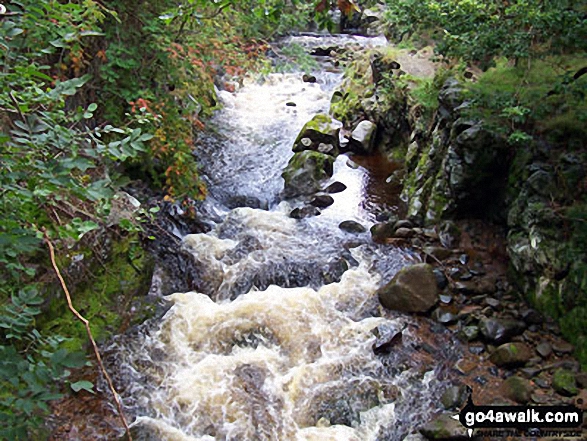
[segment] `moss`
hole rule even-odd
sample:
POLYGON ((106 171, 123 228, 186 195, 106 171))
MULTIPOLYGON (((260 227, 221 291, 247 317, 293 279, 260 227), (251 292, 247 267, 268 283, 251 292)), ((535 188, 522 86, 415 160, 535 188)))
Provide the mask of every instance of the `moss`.
MULTIPOLYGON (((105 262, 89 261, 81 276, 76 276, 76 281, 68 283, 74 307, 89 321, 95 339, 100 342, 115 332, 120 332, 131 323, 130 306, 135 296, 144 296, 148 290, 152 273, 152 263, 150 258, 140 246, 137 233, 132 233, 127 236, 114 242, 105 262)), ((71 338, 63 344, 67 350, 81 350, 88 342, 84 326, 69 312, 63 293, 57 292, 38 324, 42 330, 71 338)), ((84 255, 84 260, 89 260, 90 250, 76 254, 79 256, 84 255)), ((135 317, 135 321, 142 321, 147 317, 135 317)))

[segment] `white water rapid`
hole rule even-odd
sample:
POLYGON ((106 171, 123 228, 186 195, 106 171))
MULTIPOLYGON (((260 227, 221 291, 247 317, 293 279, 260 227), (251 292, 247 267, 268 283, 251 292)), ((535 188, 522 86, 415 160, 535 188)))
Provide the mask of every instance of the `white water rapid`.
MULTIPOLYGON (((292 142, 304 124, 317 113, 328 111, 330 96, 342 77, 339 71, 314 72, 317 83, 302 83, 301 73, 269 75, 262 80, 248 80, 236 93, 220 92, 223 107, 211 121, 217 133, 201 142, 198 155, 211 193, 205 210, 214 214, 214 227, 210 233, 185 235, 182 246, 192 254, 206 292, 175 293, 166 298, 173 304, 161 321, 143 326, 141 332, 116 344, 116 356, 121 365, 118 377, 124 388, 123 399, 134 420, 135 439, 186 441, 205 440, 358 440, 401 440, 430 417, 442 386, 437 374, 441 363, 415 367, 416 342, 411 341, 410 317, 382 313, 374 292, 400 268, 418 259, 408 251, 372 243, 369 232, 352 235, 337 228, 340 222, 353 219, 368 228, 375 222, 376 211, 396 208, 366 204, 372 177, 365 167, 349 168, 345 155, 337 158, 333 180, 344 182, 348 189, 333 196, 336 202, 317 216, 296 221, 288 213, 308 199, 282 200, 283 181, 280 175, 292 154, 292 142), (392 354, 376 355, 373 349, 376 328, 403 331, 403 343, 392 354), (243 204, 265 208, 231 207, 243 204)), ((297 37, 296 44, 328 46, 383 44, 383 39, 336 38, 326 41, 311 37, 297 37)))

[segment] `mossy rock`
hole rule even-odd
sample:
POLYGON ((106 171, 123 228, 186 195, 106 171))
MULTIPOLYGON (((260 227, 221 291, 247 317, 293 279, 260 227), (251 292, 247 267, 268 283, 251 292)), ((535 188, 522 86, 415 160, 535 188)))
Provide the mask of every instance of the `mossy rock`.
POLYGON ((293 152, 301 152, 307 150, 311 150, 332 155, 337 156, 339 152, 339 133, 342 125, 338 122, 329 116, 324 114, 317 114, 311 120, 306 123, 298 135, 294 143, 293 152))
POLYGON ((294 197, 302 195, 312 194, 320 190, 322 182, 332 176, 334 159, 332 156, 322 153, 309 150, 294 154, 290 160, 282 175, 285 182, 284 193, 286 197, 294 197))
POLYGON ((579 391, 577 386, 575 374, 571 371, 564 369, 559 369, 553 374, 552 386, 555 391, 562 395, 567 396, 572 396, 576 395, 579 391))
MULTIPOLYGON (((64 271, 74 307, 89 321, 95 339, 100 342, 116 333, 121 332, 129 326, 143 321, 151 315, 152 309, 147 304, 137 307, 135 312, 131 313, 131 307, 136 306, 137 300, 143 300, 150 286, 153 267, 152 259, 142 247, 137 233, 128 233, 121 235, 112 231, 104 231, 99 240, 105 247, 102 257, 99 261, 90 249, 80 250, 69 259, 63 259, 59 267, 71 269, 77 259, 82 265, 79 271, 64 271)), ((48 309, 38 321, 39 328, 48 332, 64 336, 70 339, 64 342, 63 347, 69 350, 79 350, 88 344, 87 336, 84 326, 74 318, 68 308, 63 293, 55 285, 55 292, 48 294, 51 299, 48 309)))

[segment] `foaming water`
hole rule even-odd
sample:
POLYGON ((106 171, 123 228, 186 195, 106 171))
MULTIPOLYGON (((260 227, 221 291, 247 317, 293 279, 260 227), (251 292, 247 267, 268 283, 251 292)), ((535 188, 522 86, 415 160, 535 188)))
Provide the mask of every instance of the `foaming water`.
MULTIPOLYGON (((300 74, 272 74, 262 80, 250 80, 236 93, 220 92, 224 107, 211 121, 217 134, 200 140, 199 156, 211 195, 202 213, 209 213, 214 227, 209 233, 186 235, 181 246, 191 254, 200 277, 193 292, 170 294, 171 308, 159 322, 147 324, 134 336, 121 337, 114 347, 119 365, 118 380, 124 384, 124 400, 141 440, 400 440, 431 414, 441 386, 436 374, 441 368, 441 359, 419 368, 414 364, 416 343, 408 317, 381 314, 376 289, 404 266, 417 260, 411 252, 372 243, 369 232, 350 234, 337 227, 342 220, 354 220, 369 228, 377 210, 392 208, 392 202, 371 198, 374 167, 349 167, 345 156, 337 158, 333 180, 344 182, 348 189, 333 195, 335 202, 319 216, 301 220, 289 218, 291 209, 307 202, 304 198, 281 200, 283 181, 280 175, 292 154, 292 142, 304 124, 318 112, 326 112, 331 94, 341 75, 336 72, 317 72, 317 84, 303 83, 300 74), (405 345, 387 355, 376 355, 373 348, 378 326, 402 333, 405 345), (271 210, 241 206, 258 204, 271 210)), ((310 36, 296 38, 297 43, 310 47, 335 43, 310 36)), ((353 44, 381 44, 380 40, 347 39, 353 44)))

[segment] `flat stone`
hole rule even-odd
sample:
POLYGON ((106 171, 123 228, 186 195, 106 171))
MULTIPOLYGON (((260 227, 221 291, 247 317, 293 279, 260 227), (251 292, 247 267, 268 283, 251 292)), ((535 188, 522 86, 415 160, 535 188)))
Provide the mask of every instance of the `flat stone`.
POLYGON ((496 310, 500 308, 501 304, 501 303, 499 300, 492 297, 486 297, 485 299, 485 303, 489 306, 496 310))
POLYGON ((451 312, 443 309, 444 308, 438 308, 433 311, 433 312, 431 317, 438 322, 446 325, 454 323, 458 320, 457 316, 451 312))
POLYGON ((383 306, 387 308, 403 312, 425 312, 431 309, 438 300, 438 290, 433 272, 433 268, 427 264, 416 264, 402 269, 393 277, 391 281, 377 291, 378 298, 383 306))
POLYGON ((498 347, 490 356, 490 361, 496 365, 502 367, 507 367, 509 368, 523 365, 532 357, 532 353, 529 347, 523 343, 513 342, 515 343, 506 343, 498 347))
POLYGON ((553 343, 552 348, 554 352, 558 355, 571 354, 574 350, 574 346, 564 341, 561 341, 553 343))
POLYGON ((478 362, 475 361, 471 359, 464 358, 460 360, 455 364, 455 368, 459 373, 463 375, 467 375, 474 371, 478 366, 478 362))
POLYGON ((552 354, 553 350, 551 345, 547 342, 542 342, 537 345, 536 350, 536 351, 541 357, 546 359, 547 358, 552 354))

